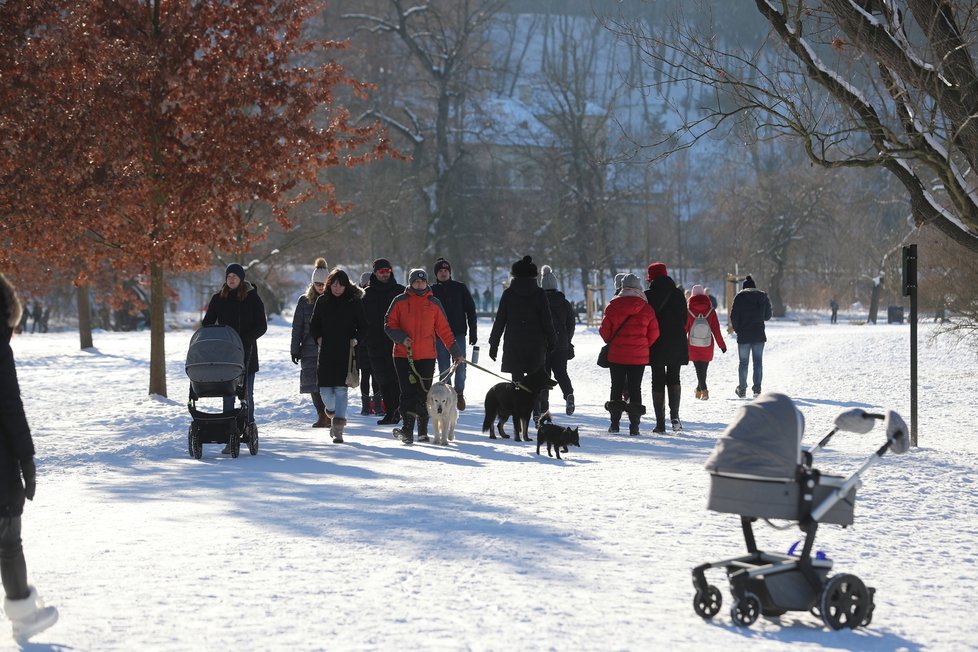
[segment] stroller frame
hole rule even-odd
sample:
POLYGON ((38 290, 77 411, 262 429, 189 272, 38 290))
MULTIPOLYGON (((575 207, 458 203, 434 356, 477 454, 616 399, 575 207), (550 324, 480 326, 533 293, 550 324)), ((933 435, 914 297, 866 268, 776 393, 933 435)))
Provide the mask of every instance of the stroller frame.
POLYGON ((247 424, 248 404, 241 396, 243 392, 240 388, 236 393, 240 405, 230 412, 212 413, 196 409, 196 396, 192 396, 187 406, 192 418, 188 434, 188 452, 195 459, 201 459, 203 451, 203 443, 228 445, 232 459, 239 457, 241 444, 245 442, 251 455, 257 455, 259 443, 257 427, 247 424))

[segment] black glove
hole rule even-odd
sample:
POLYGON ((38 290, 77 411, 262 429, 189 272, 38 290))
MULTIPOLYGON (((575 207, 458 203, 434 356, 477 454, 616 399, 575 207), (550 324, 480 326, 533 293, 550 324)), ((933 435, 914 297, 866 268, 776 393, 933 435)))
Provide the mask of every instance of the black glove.
POLYGON ((721 352, 725 354, 727 350, 726 348, 721 348, 721 352))
POLYGON ((300 356, 299 355, 291 354, 291 359, 293 363, 294 364, 298 365, 300 360, 300 356))
POLYGON ((474 346, 478 340, 475 334, 470 334, 469 339, 469 344, 470 346, 474 346))
POLYGON ((568 349, 568 353, 567 358, 569 360, 574 359, 575 355, 575 351, 574 346, 573 344, 570 344, 568 349))
POLYGON ((28 500, 33 500, 36 489, 36 467, 32 458, 30 458, 21 462, 21 471, 23 475, 25 487, 25 495, 28 500))
POLYGON ((492 347, 491 345, 489 352, 489 356, 492 361, 496 361, 498 353, 498 346, 493 345, 492 347))

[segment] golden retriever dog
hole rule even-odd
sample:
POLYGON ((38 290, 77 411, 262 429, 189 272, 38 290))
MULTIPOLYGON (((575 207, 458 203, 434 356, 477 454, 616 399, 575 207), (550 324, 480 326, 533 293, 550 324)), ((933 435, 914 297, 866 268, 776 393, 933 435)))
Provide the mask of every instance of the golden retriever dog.
POLYGON ((453 387, 443 382, 436 382, 431 387, 427 396, 427 409, 432 426, 435 444, 446 445, 455 439, 454 433, 458 418, 457 401, 457 392, 453 387))

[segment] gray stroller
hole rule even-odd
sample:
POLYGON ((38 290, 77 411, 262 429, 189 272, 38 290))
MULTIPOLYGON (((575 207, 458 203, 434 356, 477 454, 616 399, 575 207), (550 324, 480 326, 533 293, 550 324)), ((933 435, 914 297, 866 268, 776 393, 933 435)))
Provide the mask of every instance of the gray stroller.
POLYGON ((256 456, 259 444, 257 428, 247 426, 248 407, 245 399, 246 365, 243 345, 237 332, 229 326, 212 325, 200 328, 192 336, 188 350, 185 369, 190 381, 190 396, 188 406, 192 419, 188 435, 188 448, 190 455, 196 459, 202 458, 203 443, 227 444, 232 458, 238 458, 242 441, 247 444, 250 454, 256 456), (196 400, 205 397, 226 397, 234 395, 238 400, 238 406, 229 412, 211 413, 197 409, 196 400))
POLYGON ((748 555, 700 565, 692 570, 695 591, 694 611, 707 620, 719 612, 722 600, 719 588, 706 582, 705 571, 717 568, 725 569, 733 600, 729 613, 736 624, 749 627, 761 614, 774 618, 788 611, 811 611, 833 630, 869 625, 873 616, 875 591, 853 574, 830 574, 833 562, 820 553, 812 555, 818 524, 851 525, 860 475, 881 459, 888 450, 903 454, 910 446, 905 422, 895 411, 875 415, 856 408, 842 413, 835 419, 835 427, 817 444, 806 451, 801 448, 805 420, 788 395, 767 392, 740 409, 719 440, 705 467, 711 473, 708 509, 719 512, 739 514, 748 555), (811 466, 814 453, 825 446, 837 431, 868 433, 878 420, 883 420, 888 440, 849 478, 822 474, 811 466), (801 552, 796 554, 793 546, 786 555, 758 550, 752 525, 757 519, 795 521, 805 536, 801 552))

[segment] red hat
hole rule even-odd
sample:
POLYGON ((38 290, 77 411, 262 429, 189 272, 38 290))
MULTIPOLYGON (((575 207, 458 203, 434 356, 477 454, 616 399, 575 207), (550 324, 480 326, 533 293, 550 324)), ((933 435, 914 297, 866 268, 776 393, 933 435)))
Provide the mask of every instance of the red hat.
POLYGON ((647 280, 651 281, 657 278, 667 276, 667 268, 665 264, 661 262, 656 262, 649 265, 647 269, 647 280))

